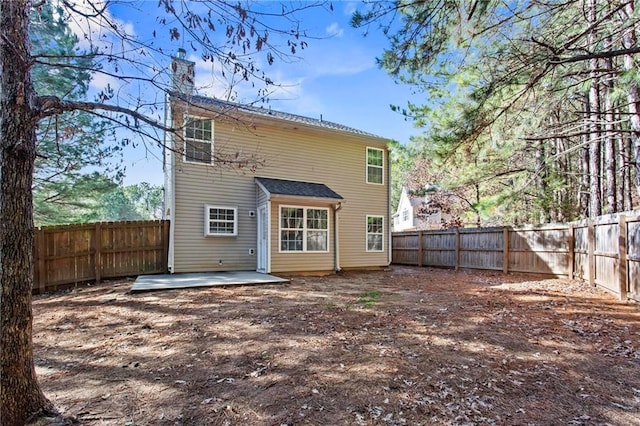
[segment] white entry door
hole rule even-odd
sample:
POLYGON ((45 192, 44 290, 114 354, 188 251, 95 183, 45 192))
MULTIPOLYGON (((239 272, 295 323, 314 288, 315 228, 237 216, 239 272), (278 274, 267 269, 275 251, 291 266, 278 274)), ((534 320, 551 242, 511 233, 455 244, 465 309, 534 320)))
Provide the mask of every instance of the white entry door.
POLYGON ((267 273, 268 253, 268 215, 266 206, 262 206, 258 208, 257 215, 257 272, 267 273))

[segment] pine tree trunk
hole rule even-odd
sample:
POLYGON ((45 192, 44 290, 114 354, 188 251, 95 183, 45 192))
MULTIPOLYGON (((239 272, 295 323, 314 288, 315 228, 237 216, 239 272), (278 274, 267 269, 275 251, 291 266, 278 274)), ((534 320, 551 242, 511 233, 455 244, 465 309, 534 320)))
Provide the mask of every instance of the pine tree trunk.
MULTIPOLYGON (((617 163, 619 171, 618 181, 617 196, 618 212, 630 209, 626 205, 627 193, 630 187, 629 172, 629 164, 628 139, 622 131, 617 140, 617 163)), ((615 117, 617 121, 621 120, 620 110, 616 110, 616 114, 615 117)), ((621 124, 618 124, 618 128, 620 128, 621 124)))
POLYGON ((549 202, 547 180, 547 175, 545 162, 546 158, 545 143, 542 139, 536 146, 535 156, 536 166, 536 176, 537 196, 539 200, 538 205, 539 212, 538 219, 539 223, 549 223, 549 202))
MULTIPOLYGON (((614 88, 613 63, 611 57, 604 60, 604 68, 608 71, 604 85, 605 92, 604 97, 605 108, 604 141, 604 159, 605 179, 606 213, 615 213, 617 210, 616 195, 616 167, 615 144, 614 113, 613 92, 614 88)), ((607 49, 611 49, 611 40, 609 36, 607 39, 607 49)))
MULTIPOLYGON (((635 184, 637 193, 640 197, 640 91, 637 84, 632 80, 629 84, 627 97, 629 114, 633 160, 635 172, 635 184)), ((625 30, 623 38, 623 47, 627 49, 637 47, 637 37, 635 25, 625 30)), ((631 71, 635 69, 634 58, 632 55, 624 55, 624 70, 631 71)), ((633 17, 635 12, 635 4, 634 0, 630 0, 626 5, 625 12, 628 18, 633 17)))
POLYGON ((589 122, 589 105, 588 98, 585 98, 584 103, 585 110, 584 117, 584 132, 582 138, 581 178, 579 191, 580 209, 581 217, 586 218, 590 217, 589 208, 590 198, 589 189, 590 177, 591 173, 590 168, 589 130, 590 127, 589 122))
POLYGON ((633 181, 632 177, 634 168, 630 163, 632 156, 632 148, 633 142, 630 137, 625 139, 626 153, 627 162, 628 166, 626 168, 625 178, 627 183, 627 188, 625 200, 626 208, 625 210, 630 210, 634 208, 633 199, 633 195, 634 193, 632 189, 633 185, 632 183, 633 181))
POLYGON ((0 44, 0 276, 1 283, 0 298, 0 317, 2 321, 0 336, 0 409, 2 425, 22 425, 30 418, 52 410, 52 405, 44 396, 37 382, 33 359, 31 295, 33 276, 33 226, 31 187, 36 148, 36 119, 33 111, 34 91, 30 76, 28 33, 30 2, 26 0, 0 1, 0 25, 4 38, 0 44))
MULTIPOLYGON (((589 91, 589 133, 590 181, 589 188, 590 194, 589 213, 589 217, 595 217, 601 215, 601 188, 600 171, 601 161, 600 130, 599 126, 600 114, 600 100, 599 91, 600 79, 598 73, 598 65, 599 61, 597 58, 589 59, 589 64, 591 83, 589 91)), ((595 50, 596 30, 596 0, 588 0, 587 13, 588 17, 588 21, 592 29, 589 34, 589 42, 591 50, 595 50)))

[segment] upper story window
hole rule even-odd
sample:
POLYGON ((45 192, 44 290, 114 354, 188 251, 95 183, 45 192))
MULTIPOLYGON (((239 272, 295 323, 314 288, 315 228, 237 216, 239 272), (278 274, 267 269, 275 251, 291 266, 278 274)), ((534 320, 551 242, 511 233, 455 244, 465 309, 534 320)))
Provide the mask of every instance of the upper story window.
POLYGON ((404 209, 402 213, 402 221, 405 222, 409 221, 409 211, 408 209, 404 209))
POLYGON ((213 157, 213 124, 211 119, 207 119, 187 117, 184 132, 184 161, 206 164, 211 164, 213 157))
POLYGON ((226 207, 205 205, 205 236, 237 236, 238 222, 236 207, 226 207))
POLYGON ((367 171, 366 182, 376 184, 383 184, 384 182, 383 175, 384 177, 384 152, 382 149, 367 147, 367 171))

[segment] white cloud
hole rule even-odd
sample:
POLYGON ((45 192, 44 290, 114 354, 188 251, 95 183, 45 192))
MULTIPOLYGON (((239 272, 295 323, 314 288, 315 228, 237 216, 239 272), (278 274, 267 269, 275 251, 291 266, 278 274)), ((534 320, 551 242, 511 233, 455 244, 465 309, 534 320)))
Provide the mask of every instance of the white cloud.
POLYGON ((110 13, 105 0, 77 0, 74 2, 70 2, 69 6, 61 1, 55 0, 53 6, 60 6, 65 10, 67 22, 71 30, 78 38, 78 43, 80 48, 85 49, 92 47, 97 47, 101 49, 111 49, 119 43, 113 43, 121 37, 117 34, 122 34, 132 38, 136 35, 135 29, 133 24, 116 18, 110 13))
POLYGON ((232 70, 225 70, 224 76, 219 61, 212 62, 203 60, 198 56, 190 55, 188 60, 195 62, 195 89, 197 94, 242 103, 252 103, 259 99, 260 95, 264 97, 265 93, 257 93, 261 88, 268 93, 268 98, 275 100, 287 100, 298 99, 302 97, 302 87, 305 77, 297 77, 295 72, 291 72, 291 64, 287 64, 280 67, 272 67, 259 63, 255 64, 257 68, 263 68, 274 84, 268 86, 253 77, 248 82, 233 74, 232 70))
POLYGON ((98 72, 92 73, 92 78, 90 82, 90 87, 97 91, 101 91, 109 85, 114 91, 118 91, 122 84, 121 80, 115 77, 98 72))
POLYGON ((376 67, 375 60, 375 56, 365 50, 355 47, 344 47, 337 45, 331 48, 316 52, 310 56, 309 66, 308 75, 318 76, 353 75, 363 72, 376 67))
POLYGON ((341 37, 344 35, 344 31, 339 25, 337 22, 333 22, 333 23, 328 26, 327 26, 325 30, 328 35, 332 37, 341 37))
POLYGON ((359 3, 357 2, 346 2, 346 3, 343 10, 345 15, 350 17, 357 11, 359 3))

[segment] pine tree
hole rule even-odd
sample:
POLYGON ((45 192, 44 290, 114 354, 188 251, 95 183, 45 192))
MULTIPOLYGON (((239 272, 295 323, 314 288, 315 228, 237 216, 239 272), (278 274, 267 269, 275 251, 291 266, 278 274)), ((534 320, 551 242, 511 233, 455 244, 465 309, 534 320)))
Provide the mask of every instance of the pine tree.
POLYGON ((420 125, 427 125, 425 150, 448 160, 452 175, 467 176, 466 180, 458 178, 459 185, 475 181, 480 206, 489 207, 493 218, 500 213, 503 223, 520 223, 561 217, 565 220, 598 215, 606 206, 609 212, 618 206, 615 197, 637 203, 640 188, 637 168, 640 161, 638 75, 635 59, 640 50, 636 40, 640 19, 634 11, 634 1, 575 0, 564 2, 543 2, 521 0, 507 3, 447 1, 436 4, 427 2, 375 2, 353 16, 353 24, 365 27, 378 24, 389 37, 390 44, 379 62, 390 74, 402 82, 414 85, 428 95, 426 106, 407 105, 407 114, 420 125), (453 158, 469 156, 464 163, 453 163, 453 158), (494 172, 473 171, 477 166, 487 167, 494 172), (634 178, 637 187, 632 189, 629 184, 634 178), (468 168, 473 173, 459 173, 468 168), (612 179, 619 174, 625 179, 612 179), (614 142, 622 139, 628 144, 614 142), (475 173, 478 179, 469 179, 475 173))
MULTIPOLYGON (((117 183, 121 178, 122 172, 118 158, 121 146, 114 143, 114 133, 108 121, 84 111, 70 111, 41 120, 37 130, 37 152, 34 175, 34 217, 36 225, 46 225, 79 222, 89 209, 94 208, 99 197, 117 187, 117 183)), ((90 69, 97 68, 92 54, 80 50, 77 46, 77 36, 73 34, 64 18, 64 10, 59 6, 55 8, 49 1, 31 13, 30 39, 33 54, 46 59, 34 64, 32 74, 35 90, 43 95, 64 97, 74 100, 86 99, 91 79, 90 69)))

